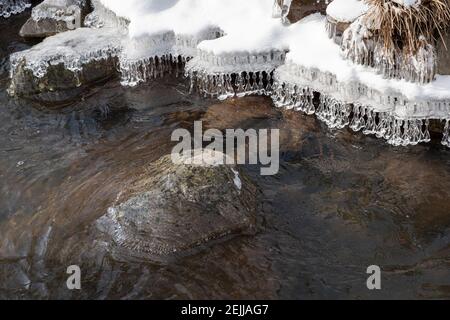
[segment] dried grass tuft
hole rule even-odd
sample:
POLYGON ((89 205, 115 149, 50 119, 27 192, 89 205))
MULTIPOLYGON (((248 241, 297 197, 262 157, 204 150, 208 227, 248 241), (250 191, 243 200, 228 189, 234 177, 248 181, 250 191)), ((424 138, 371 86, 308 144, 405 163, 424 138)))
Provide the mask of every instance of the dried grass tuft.
POLYGON ((389 0, 365 0, 371 7, 365 17, 366 23, 370 24, 376 31, 379 41, 381 41, 386 52, 392 52, 400 49, 404 55, 415 55, 423 46, 424 41, 430 44, 436 43, 439 37, 443 39, 444 34, 450 23, 450 9, 449 0, 423 0, 417 5, 409 7, 401 5, 389 0))

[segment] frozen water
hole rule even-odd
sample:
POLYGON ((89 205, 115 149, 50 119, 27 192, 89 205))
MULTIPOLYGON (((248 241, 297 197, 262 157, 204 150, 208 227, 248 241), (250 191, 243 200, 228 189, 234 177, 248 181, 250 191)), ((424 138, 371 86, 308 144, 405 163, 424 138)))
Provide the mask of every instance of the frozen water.
POLYGON ((243 96, 253 94, 267 94, 271 92, 272 74, 274 69, 284 63, 285 59, 285 53, 276 51, 249 55, 247 52, 218 55, 199 50, 198 55, 188 62, 186 66, 186 74, 191 80, 191 90, 199 92, 204 95, 224 99, 235 96, 243 96))
POLYGON ((350 26, 343 34, 342 49, 346 58, 358 64, 375 68, 384 78, 391 79, 403 79, 411 82, 423 84, 429 83, 435 80, 437 65, 437 56, 435 48, 423 39, 419 39, 421 46, 419 50, 416 54, 406 54, 400 50, 387 50, 382 43, 373 38, 373 33, 368 29, 363 16, 354 21, 350 26))
POLYGON ((128 33, 128 26, 130 22, 129 20, 123 17, 117 15, 112 11, 104 6, 100 0, 91 0, 91 4, 94 10, 90 14, 86 16, 84 23, 86 27, 95 28, 109 27, 113 28, 117 28, 122 33, 128 33))
POLYGON ((32 12, 32 16, 33 20, 38 21, 45 19, 50 19, 58 21, 69 21, 74 19, 74 16, 81 17, 81 8, 86 6, 86 0, 46 0, 33 8, 32 12))
POLYGON ((183 34, 176 34, 172 31, 151 34, 146 34, 139 37, 129 38, 124 39, 123 50, 120 56, 120 68, 122 76, 122 85, 133 86, 159 76, 169 73, 182 74, 186 61, 197 55, 197 47, 199 43, 205 40, 215 39, 222 36, 224 32, 216 27, 209 27, 195 35, 183 34))
POLYGON ((26 10, 26 9, 31 7, 31 1, 29 0, 0 0, 0 19, 1 17, 5 18, 9 18, 12 15, 18 14, 26 10))
POLYGON ((45 76, 49 66, 63 64, 65 68, 75 73, 82 70, 83 65, 96 60, 102 60, 118 56, 121 49, 121 39, 117 34, 117 30, 113 29, 105 28, 97 30, 85 28, 81 28, 76 30, 66 32, 47 38, 41 43, 27 50, 15 53, 10 56, 11 68, 11 78, 13 79, 18 67, 23 64, 24 68, 31 71, 35 77, 40 78, 45 76))
POLYGON ((281 19, 284 24, 289 24, 289 21, 287 17, 289 13, 292 2, 292 0, 274 0, 273 10, 272 13, 272 17, 275 18, 281 19))
POLYGON ((358 83, 339 83, 334 75, 288 63, 275 70, 275 89, 273 93, 273 99, 276 106, 300 111, 310 114, 316 114, 318 118, 326 123, 331 129, 339 129, 349 126, 352 130, 375 135, 379 138, 385 138, 389 144, 396 146, 415 145, 419 143, 430 141, 429 124, 429 119, 446 119, 446 125, 444 132, 443 144, 450 146, 448 113, 450 113, 450 101, 432 101, 426 100, 409 101, 398 93, 392 92, 389 96, 358 83), (319 99, 315 99, 315 95, 319 95, 319 99))

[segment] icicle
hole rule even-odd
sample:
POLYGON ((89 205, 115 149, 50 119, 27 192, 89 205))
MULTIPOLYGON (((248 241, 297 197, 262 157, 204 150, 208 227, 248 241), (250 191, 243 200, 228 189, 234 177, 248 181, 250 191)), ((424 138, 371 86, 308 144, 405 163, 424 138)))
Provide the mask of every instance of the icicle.
POLYGON ((180 70, 184 70, 184 59, 181 57, 174 57, 170 55, 164 55, 134 60, 128 60, 122 57, 120 62, 121 82, 122 86, 128 86, 132 87, 144 82, 154 79, 163 77, 165 75, 170 74, 174 74, 178 77, 180 70))
POLYGON ((366 25, 364 21, 364 15, 352 23, 349 28, 346 29, 343 35, 342 44, 342 49, 346 58, 347 58, 358 64, 369 66, 373 66, 373 45, 372 34, 366 25))
POLYGON ((15 74, 20 66, 27 70, 31 71, 36 78, 43 78, 47 73, 49 67, 59 65, 63 65, 66 69, 75 73, 82 71, 84 66, 94 61, 109 60, 115 60, 121 51, 120 39, 114 31, 108 30, 93 30, 82 28, 66 33, 62 33, 52 37, 48 38, 41 43, 30 49, 14 53, 10 57, 11 66, 10 73, 11 80, 15 78, 15 74), (53 48, 58 47, 57 53, 53 48), (70 43, 69 47, 66 43, 70 43))
POLYGON ((429 121, 427 118, 425 121, 425 126, 422 125, 422 121, 421 120, 421 124, 420 128, 421 130, 420 137, 420 141, 418 142, 423 142, 427 143, 431 141, 431 138, 429 130, 429 121))
POLYGON ((443 134, 442 145, 449 147, 450 147, 450 120, 448 119, 445 120, 445 124, 443 134))
POLYGON ((278 19, 282 18, 281 19, 284 24, 288 24, 290 23, 287 17, 289 13, 292 1, 293 0, 274 0, 274 3, 272 13, 272 17, 278 19))

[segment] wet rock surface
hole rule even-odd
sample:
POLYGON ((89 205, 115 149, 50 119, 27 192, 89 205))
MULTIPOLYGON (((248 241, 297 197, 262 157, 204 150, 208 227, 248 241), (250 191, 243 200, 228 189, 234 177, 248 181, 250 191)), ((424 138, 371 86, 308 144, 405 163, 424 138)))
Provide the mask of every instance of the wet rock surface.
POLYGON ((256 227, 257 199, 258 195, 257 188, 249 179, 235 168, 223 165, 209 167, 180 164, 174 165, 169 154, 150 165, 144 178, 139 180, 119 197, 118 204, 108 209, 108 214, 97 220, 97 228, 111 238, 110 249, 117 259, 132 258, 163 262, 178 255, 184 256, 193 250, 209 245, 213 241, 221 240, 237 235, 254 234, 256 227))

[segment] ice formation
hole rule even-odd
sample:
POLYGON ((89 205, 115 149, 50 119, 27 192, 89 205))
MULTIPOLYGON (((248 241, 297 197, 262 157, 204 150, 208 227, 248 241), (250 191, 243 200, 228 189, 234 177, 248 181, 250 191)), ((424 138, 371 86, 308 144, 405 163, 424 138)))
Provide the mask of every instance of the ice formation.
POLYGON ((281 18, 284 24, 288 24, 289 22, 287 18, 287 17, 289 13, 292 2, 292 0, 275 0, 273 6, 272 17, 275 18, 281 18))
POLYGON ((436 74, 437 61, 435 48, 431 45, 423 38, 419 39, 421 46, 415 54, 406 54, 399 49, 392 48, 388 50, 380 43, 373 39, 373 33, 362 16, 354 21, 344 33, 342 44, 342 48, 346 57, 354 62, 365 66, 374 67, 386 78, 391 78, 404 79, 408 81, 424 84, 432 82, 435 78, 436 74))
POLYGON ((33 8, 32 12, 32 16, 33 20, 38 21, 46 19, 50 19, 58 21, 70 22, 77 18, 80 18, 81 14, 81 8, 86 5, 87 0, 46 0, 33 8))
POLYGON ((0 0, 0 18, 8 18, 12 15, 18 14, 26 10, 26 9, 31 7, 31 1, 29 0, 0 0))
MULTIPOLYGON (((450 76, 434 75, 434 49, 424 43, 422 51, 402 62, 403 68, 395 69, 392 63, 375 50, 376 43, 370 41, 372 31, 360 20, 368 8, 363 0, 334 0, 328 13, 352 25, 346 30, 342 47, 330 39, 327 30, 327 18, 319 14, 314 14, 294 24, 287 25, 285 20, 291 1, 273 0, 185 0, 149 1, 93 0, 94 10, 86 19, 85 24, 92 29, 81 29, 49 38, 33 49, 12 55, 12 78, 16 66, 22 63, 38 77, 44 76, 49 64, 64 64, 68 70, 78 71, 91 60, 117 57, 123 85, 133 86, 168 73, 185 74, 191 79, 191 90, 206 96, 222 99, 253 94, 270 95, 277 106, 314 114, 332 128, 347 127, 383 138, 393 145, 412 145, 430 140, 429 119, 445 120, 443 144, 450 146, 450 76), (59 50, 55 56, 54 47, 59 50)), ((415 5, 409 0, 405 5, 415 5)))
POLYGON ((36 78, 42 78, 47 74, 48 68, 52 66, 63 65, 68 70, 76 74, 82 71, 84 65, 92 61, 107 60, 107 59, 117 57, 121 49, 121 39, 118 35, 116 29, 105 28, 96 30, 87 28, 80 28, 73 31, 66 32, 47 38, 41 43, 27 50, 14 53, 10 57, 10 61, 11 65, 10 74, 11 79, 16 79, 15 74, 20 68, 31 71, 36 78))

